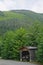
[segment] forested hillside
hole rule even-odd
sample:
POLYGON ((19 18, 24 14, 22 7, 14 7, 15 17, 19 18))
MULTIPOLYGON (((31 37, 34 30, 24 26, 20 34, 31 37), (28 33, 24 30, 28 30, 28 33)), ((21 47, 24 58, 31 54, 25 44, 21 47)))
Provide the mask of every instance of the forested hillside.
POLYGON ((31 11, 25 10, 15 10, 13 11, 9 11, 1 12, 0 10, 0 35, 4 33, 9 30, 15 30, 21 27, 26 28, 28 31, 29 29, 29 28, 32 24, 36 22, 39 23, 43 23, 43 14, 35 13, 31 11))
POLYGON ((37 49, 35 61, 37 61, 43 63, 43 14, 37 13, 31 11, 25 10, 15 10, 11 11, 7 11, 1 12, 0 10, 0 54, 1 58, 5 59, 9 59, 20 60, 20 50, 19 49, 24 46, 35 46, 39 49, 37 49))

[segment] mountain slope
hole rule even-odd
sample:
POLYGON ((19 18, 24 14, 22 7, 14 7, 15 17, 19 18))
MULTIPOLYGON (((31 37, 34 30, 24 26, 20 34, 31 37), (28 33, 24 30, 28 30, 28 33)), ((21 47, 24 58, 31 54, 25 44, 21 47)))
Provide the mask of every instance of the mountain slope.
POLYGON ((29 29, 29 25, 30 27, 33 23, 38 22, 43 23, 43 15, 41 14, 36 13, 31 11, 25 10, 12 10, 14 11, 9 11, 1 12, 0 10, 0 34, 2 34, 9 30, 15 30, 21 27, 23 27, 27 29, 29 29))

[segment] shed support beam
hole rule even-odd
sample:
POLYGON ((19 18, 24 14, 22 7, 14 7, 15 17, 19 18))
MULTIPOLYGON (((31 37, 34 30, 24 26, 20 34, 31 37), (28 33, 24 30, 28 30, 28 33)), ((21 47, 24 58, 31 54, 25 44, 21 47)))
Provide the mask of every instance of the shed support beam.
POLYGON ((20 61, 22 61, 22 51, 20 51, 20 61))

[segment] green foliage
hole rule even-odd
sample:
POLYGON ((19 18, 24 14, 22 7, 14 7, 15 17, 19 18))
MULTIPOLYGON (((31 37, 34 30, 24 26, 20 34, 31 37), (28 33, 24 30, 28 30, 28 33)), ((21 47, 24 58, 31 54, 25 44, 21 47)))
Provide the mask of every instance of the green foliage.
POLYGON ((37 46, 38 48, 37 52, 36 56, 37 54, 37 59, 39 62, 43 62, 43 15, 42 14, 38 14, 30 11, 20 10, 21 11, 16 10, 14 11, 4 12, 0 12, 0 56, 5 59, 12 59, 19 60, 20 58, 20 56, 19 51, 20 53, 19 49, 24 46, 37 46))
POLYGON ((26 32, 25 29, 20 28, 20 29, 15 32, 13 31, 7 32, 4 36, 3 42, 2 53, 1 54, 2 58, 7 59, 17 59, 15 60, 19 59, 20 55, 19 57, 19 49, 23 46, 25 45, 25 41, 24 36, 26 32))
POLYGON ((31 25, 27 34, 26 33, 27 41, 27 47, 28 45, 31 46, 37 46, 39 43, 37 39, 38 38, 40 33, 41 33, 40 30, 40 26, 41 28, 40 23, 35 22, 35 23, 31 25))
POLYGON ((2 58, 7 59, 12 59, 13 57, 12 58, 13 51, 12 53, 14 41, 14 32, 10 31, 11 32, 7 32, 4 36, 3 43, 3 45, 1 53, 2 58))
POLYGON ((38 46, 37 56, 37 60, 42 63, 43 63, 43 43, 40 43, 38 46))
POLYGON ((38 38, 39 44, 38 45, 37 56, 37 60, 42 63, 43 63, 43 33, 41 33, 38 38))
POLYGON ((26 11, 28 10, 24 11, 26 10, 18 10, 16 11, 17 10, 13 11, 0 12, 0 35, 1 35, 10 30, 12 30, 12 31, 20 28, 21 27, 25 28, 25 29, 29 30, 29 27, 35 22, 39 22, 43 24, 43 15, 42 14, 38 14, 31 11, 26 11))
POLYGON ((2 37, 0 35, 0 57, 1 55, 2 45, 3 45, 2 42, 2 37))
MULTIPOLYGON (((15 32, 14 31, 9 31, 5 33, 4 38, 3 38, 3 47, 2 47, 1 56, 2 56, 2 58, 4 58, 4 59, 15 59, 15 60, 19 60, 20 59, 20 56, 19 53, 20 53, 20 50, 19 50, 21 47, 23 47, 23 46, 37 46, 38 44, 36 39, 37 39, 37 36, 35 36, 36 34, 33 34, 34 32, 33 33, 31 31, 28 32, 28 31, 21 27, 20 29, 16 30, 15 32), (32 33, 32 34, 31 33, 32 33), (37 43, 37 44, 36 43, 37 43)), ((37 29, 36 32, 37 32, 37 29)), ((36 29, 36 27, 35 28, 36 29)))

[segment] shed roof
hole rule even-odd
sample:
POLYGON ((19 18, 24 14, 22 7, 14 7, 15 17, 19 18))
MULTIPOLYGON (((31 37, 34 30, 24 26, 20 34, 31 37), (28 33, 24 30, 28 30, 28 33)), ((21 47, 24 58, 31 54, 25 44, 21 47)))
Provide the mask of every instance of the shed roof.
POLYGON ((37 47, 36 47, 35 47, 30 46, 26 48, 30 49, 37 49, 37 47))
POLYGON ((37 49, 37 47, 27 46, 25 47, 21 47, 20 50, 24 49, 28 49, 33 50, 37 49))

